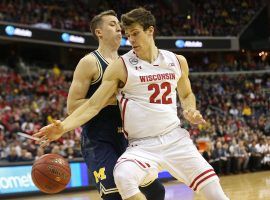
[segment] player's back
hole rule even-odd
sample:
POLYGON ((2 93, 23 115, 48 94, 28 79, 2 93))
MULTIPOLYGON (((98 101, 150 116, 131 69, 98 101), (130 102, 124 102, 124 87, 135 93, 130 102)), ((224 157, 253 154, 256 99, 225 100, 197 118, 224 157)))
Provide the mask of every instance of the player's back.
MULTIPOLYGON (((83 130, 82 134, 88 138, 89 145, 94 148, 100 145, 100 143, 105 143, 114 146, 115 150, 116 150, 121 154, 125 150, 126 146, 126 140, 123 135, 122 130, 122 123, 121 116, 118 105, 109 105, 104 108, 93 118, 90 121, 83 125, 83 130)), ((86 98, 90 98, 95 92, 101 84, 103 74, 109 63, 106 60, 97 50, 92 52, 91 51, 91 55, 95 57, 99 73, 98 78, 92 82, 88 91, 86 98)))

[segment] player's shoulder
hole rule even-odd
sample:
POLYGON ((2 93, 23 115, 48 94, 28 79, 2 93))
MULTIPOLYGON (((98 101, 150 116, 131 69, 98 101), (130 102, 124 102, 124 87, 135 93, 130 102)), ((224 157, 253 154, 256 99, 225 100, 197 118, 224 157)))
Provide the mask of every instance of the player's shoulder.
POLYGON ((80 60, 80 63, 85 64, 89 64, 87 65, 91 64, 95 64, 96 62, 96 57, 91 53, 86 54, 84 57, 83 56, 80 60))
POLYGON ((186 63, 187 62, 186 58, 182 55, 179 54, 175 54, 180 63, 186 63))
POLYGON ((174 53, 168 50, 164 49, 157 49, 162 53, 171 54, 175 54, 174 53))
POLYGON ((189 69, 188 64, 186 58, 182 55, 176 54, 176 56, 180 64, 180 66, 182 73, 187 74, 188 76, 189 72, 189 69))
POLYGON ((136 57, 136 55, 134 51, 132 50, 129 51, 121 56, 119 57, 123 58, 127 58, 136 57))
POLYGON ((98 73, 98 69, 96 59, 90 52, 89 54, 88 54, 81 58, 79 62, 76 67, 75 72, 76 73, 81 75, 82 76, 87 76, 85 77, 98 73))
POLYGON ((159 49, 159 52, 165 56, 166 57, 170 56, 168 57, 175 57, 173 58, 177 57, 178 60, 186 59, 183 57, 185 56, 179 55, 171 51, 163 49, 159 49))

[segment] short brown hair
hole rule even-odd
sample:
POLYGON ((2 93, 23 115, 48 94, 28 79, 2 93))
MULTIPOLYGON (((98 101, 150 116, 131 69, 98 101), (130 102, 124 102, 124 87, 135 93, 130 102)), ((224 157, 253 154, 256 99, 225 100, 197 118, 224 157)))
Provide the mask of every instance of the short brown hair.
POLYGON ((132 24, 136 23, 140 24, 143 28, 145 30, 151 26, 153 26, 155 29, 156 24, 156 20, 153 14, 149 11, 144 8, 141 7, 139 8, 134 9, 127 13, 122 15, 121 18, 121 23, 124 29, 127 27, 132 25, 132 24))
POLYGON ((105 16, 113 16, 117 17, 117 15, 115 11, 113 10, 106 10, 108 11, 104 11, 94 17, 93 18, 90 23, 90 30, 93 35, 93 36, 97 41, 98 39, 98 38, 96 34, 95 35, 95 30, 98 29, 96 28, 102 24, 102 17, 105 16))

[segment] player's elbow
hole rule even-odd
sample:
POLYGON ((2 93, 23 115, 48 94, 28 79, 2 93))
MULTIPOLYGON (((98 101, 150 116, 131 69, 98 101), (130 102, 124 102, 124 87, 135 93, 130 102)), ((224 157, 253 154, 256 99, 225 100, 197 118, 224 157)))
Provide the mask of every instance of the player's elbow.
POLYGON ((180 100, 184 101, 185 100, 189 98, 191 98, 189 97, 194 95, 192 91, 188 91, 188 92, 180 94, 180 100))
POLYGON ((74 106, 73 106, 69 103, 67 103, 67 114, 70 115, 72 114, 75 109, 74 106))

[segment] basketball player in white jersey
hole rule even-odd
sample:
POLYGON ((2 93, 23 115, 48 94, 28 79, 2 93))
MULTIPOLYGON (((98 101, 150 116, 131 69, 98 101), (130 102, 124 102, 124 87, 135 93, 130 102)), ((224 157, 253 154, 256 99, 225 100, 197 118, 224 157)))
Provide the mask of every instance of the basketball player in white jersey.
POLYGON ((180 121, 177 117, 176 106, 176 89, 182 106, 185 118, 191 123, 196 124, 205 123, 204 119, 196 107, 195 97, 191 89, 190 82, 188 76, 189 72, 187 62, 184 57, 165 50, 160 50, 155 46, 154 35, 155 19, 151 12, 139 7, 121 16, 121 19, 126 35, 132 46, 132 50, 122 56, 115 62, 108 66, 103 78, 102 84, 93 96, 63 121, 57 121, 41 129, 35 136, 39 137, 43 147, 51 141, 58 139, 65 133, 85 123, 99 112, 106 104, 110 97, 116 93, 119 101, 122 112, 123 127, 129 140, 129 146, 123 155, 119 158, 114 170, 114 178, 119 191, 123 199, 132 200, 145 200, 144 195, 139 191, 138 187, 152 181, 156 178, 159 171, 166 169, 176 178, 187 185, 196 192, 200 192, 209 200, 228 200, 221 187, 218 178, 213 169, 203 158, 196 148, 189 136, 188 132, 180 127, 180 121))
MULTIPOLYGON (((93 175, 96 182, 96 186, 103 200, 122 200, 114 182, 113 171, 118 158, 122 155, 127 147, 127 141, 121 130, 122 122, 120 112, 116 102, 116 98, 114 97, 103 110, 90 121, 84 124, 81 135, 81 151, 85 162, 91 175, 93 175)), ((97 39, 99 44, 98 49, 88 54, 82 58, 78 64, 74 73, 73 80, 69 92, 67 100, 67 106, 69 114, 70 114, 77 108, 90 98, 98 88, 101 83, 103 73, 109 64, 118 59, 118 50, 122 37, 120 23, 115 12, 113 10, 109 10, 100 13, 93 18, 90 23, 90 29, 95 39, 97 39)), ((146 195, 148 200, 164 200, 165 194, 164 186, 156 179, 153 183, 149 184, 145 187, 141 187, 140 190, 146 195)))

